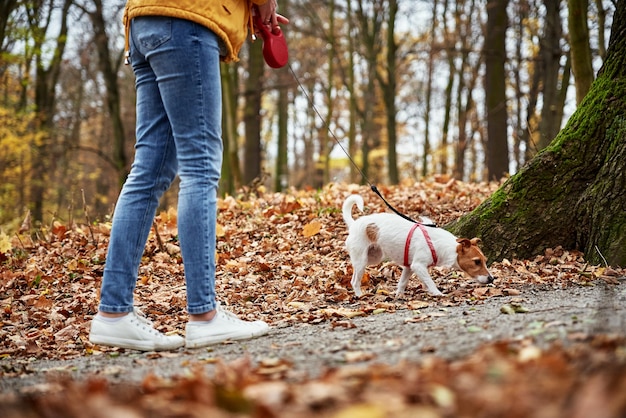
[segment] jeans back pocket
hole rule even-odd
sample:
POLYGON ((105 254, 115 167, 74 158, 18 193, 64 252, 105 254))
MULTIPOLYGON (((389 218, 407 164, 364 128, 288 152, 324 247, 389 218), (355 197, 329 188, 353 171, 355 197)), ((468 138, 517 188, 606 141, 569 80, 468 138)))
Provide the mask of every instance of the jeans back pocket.
POLYGON ((172 36, 172 19, 168 17, 154 16, 140 16, 132 20, 131 31, 132 37, 135 43, 138 48, 145 48, 145 50, 152 50, 167 42, 172 36))

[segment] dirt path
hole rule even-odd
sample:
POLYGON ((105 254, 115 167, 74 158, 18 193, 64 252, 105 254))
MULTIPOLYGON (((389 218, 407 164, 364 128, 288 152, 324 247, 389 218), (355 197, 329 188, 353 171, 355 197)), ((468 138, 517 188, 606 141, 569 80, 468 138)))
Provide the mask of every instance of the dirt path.
POLYGON ((36 360, 31 361, 6 359, 0 360, 0 367, 6 372, 0 383, 0 391, 4 393, 55 390, 55 376, 66 375, 78 380, 95 375, 107 378, 110 382, 140 382, 149 374, 166 377, 184 374, 199 363, 211 371, 217 358, 228 362, 248 355, 255 362, 270 362, 278 359, 289 362, 288 378, 297 380, 304 377, 315 377, 328 368, 376 363, 394 364, 402 360, 417 361, 433 355, 448 358, 462 358, 484 343, 502 340, 530 339, 541 348, 556 341, 569 342, 583 339, 590 335, 602 333, 626 334, 626 279, 621 277, 618 285, 599 284, 587 287, 572 287, 562 290, 530 288, 523 290, 520 295, 487 299, 484 304, 453 307, 428 307, 418 311, 407 310, 355 318, 338 322, 273 328, 268 336, 253 341, 222 345, 211 348, 162 353, 143 353, 127 351, 115 356, 107 354, 87 356, 64 361, 36 360), (505 313, 516 309, 525 313, 505 313))

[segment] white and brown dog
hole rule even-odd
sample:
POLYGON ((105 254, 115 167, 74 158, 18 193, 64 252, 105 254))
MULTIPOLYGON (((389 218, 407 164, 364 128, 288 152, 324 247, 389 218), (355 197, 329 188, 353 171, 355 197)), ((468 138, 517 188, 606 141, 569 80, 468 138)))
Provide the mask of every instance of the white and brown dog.
POLYGON ((387 213, 379 213, 360 217, 355 220, 352 216, 352 209, 355 204, 363 212, 363 200, 361 196, 352 194, 345 201, 342 208, 343 218, 349 229, 346 245, 353 267, 353 273, 351 284, 357 296, 361 296, 361 280, 367 266, 379 264, 384 259, 388 259, 404 267, 396 292, 397 297, 403 294, 412 272, 423 282, 430 294, 437 296, 442 295, 428 273, 428 266, 438 266, 459 268, 481 283, 491 283, 494 279, 486 265, 486 258, 478 247, 479 239, 456 238, 453 234, 443 229, 409 221, 395 214, 387 213), (417 229, 421 230, 414 234, 417 229))

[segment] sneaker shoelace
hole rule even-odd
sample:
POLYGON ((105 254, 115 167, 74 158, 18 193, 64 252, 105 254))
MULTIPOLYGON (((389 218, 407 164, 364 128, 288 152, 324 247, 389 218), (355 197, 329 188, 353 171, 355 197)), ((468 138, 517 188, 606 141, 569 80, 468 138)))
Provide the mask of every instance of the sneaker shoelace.
POLYGON ((153 324, 143 313, 139 308, 134 308, 133 313, 135 318, 140 326, 145 330, 154 335, 161 336, 163 335, 160 332, 154 328, 153 324))
POLYGON ((233 313, 229 311, 222 308, 220 304, 217 304, 216 309, 224 318, 232 322, 244 322, 238 317, 233 313))

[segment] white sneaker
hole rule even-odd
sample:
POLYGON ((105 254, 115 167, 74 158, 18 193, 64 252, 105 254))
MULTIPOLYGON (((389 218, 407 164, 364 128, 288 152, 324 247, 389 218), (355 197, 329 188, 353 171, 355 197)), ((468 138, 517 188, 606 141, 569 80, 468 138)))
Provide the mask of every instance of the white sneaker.
POLYGON ((137 309, 115 322, 108 322, 97 316, 92 320, 89 341, 94 344, 110 346, 145 351, 154 351, 171 350, 184 346, 184 340, 181 336, 175 335, 169 336, 162 333, 153 328, 152 322, 142 315, 138 309, 137 309))
POLYGON ((213 319, 207 324, 196 324, 193 322, 188 322, 186 326, 186 348, 195 348, 202 347, 230 340, 241 340, 255 338, 267 334, 270 325, 263 321, 256 321, 250 322, 241 320, 234 314, 223 309, 218 305, 216 309, 217 313, 213 319))

